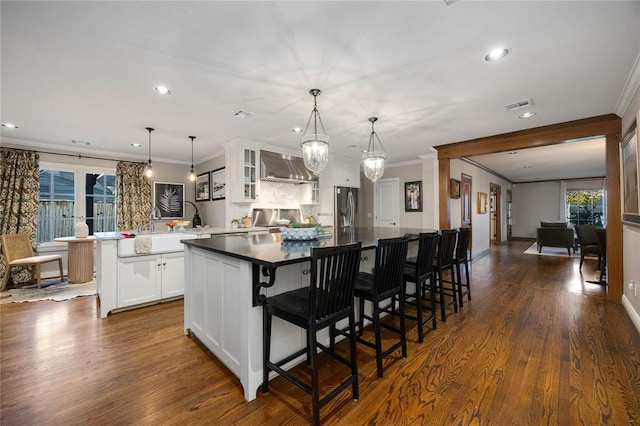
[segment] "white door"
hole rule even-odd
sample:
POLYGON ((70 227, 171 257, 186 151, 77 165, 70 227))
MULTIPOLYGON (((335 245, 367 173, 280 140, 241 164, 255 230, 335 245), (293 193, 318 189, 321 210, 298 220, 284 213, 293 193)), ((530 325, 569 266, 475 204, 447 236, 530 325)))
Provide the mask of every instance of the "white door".
POLYGON ((374 186, 374 226, 379 227, 399 227, 399 178, 380 179, 374 186))

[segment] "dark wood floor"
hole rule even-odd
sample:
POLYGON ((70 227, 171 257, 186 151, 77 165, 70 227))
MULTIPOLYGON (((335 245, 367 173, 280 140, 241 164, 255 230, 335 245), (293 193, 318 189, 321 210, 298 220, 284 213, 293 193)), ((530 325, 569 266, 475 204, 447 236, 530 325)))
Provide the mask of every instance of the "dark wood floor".
MULTIPOLYGON (((546 257, 521 254, 529 244, 517 242, 492 249, 491 254, 475 261, 472 268, 473 300, 434 331, 427 333, 424 344, 417 343, 415 324, 409 324, 408 359, 402 360, 398 354, 385 362, 385 378, 377 379, 372 351, 359 345, 360 401, 352 401, 347 391, 320 411, 324 424, 498 424, 606 424, 619 425, 640 424, 640 338, 621 305, 607 302, 600 286, 584 282, 595 278, 595 261, 587 261, 580 275, 577 258, 546 257)), ((238 380, 197 342, 183 335, 182 300, 119 314, 101 320, 97 315, 95 297, 83 297, 64 302, 42 302, 0 305, 1 419, 2 425, 51 424, 247 424, 307 424, 311 417, 309 396, 279 377, 273 380, 268 393, 247 404, 238 380)), ((327 359, 321 373, 328 385, 346 371, 327 359)))

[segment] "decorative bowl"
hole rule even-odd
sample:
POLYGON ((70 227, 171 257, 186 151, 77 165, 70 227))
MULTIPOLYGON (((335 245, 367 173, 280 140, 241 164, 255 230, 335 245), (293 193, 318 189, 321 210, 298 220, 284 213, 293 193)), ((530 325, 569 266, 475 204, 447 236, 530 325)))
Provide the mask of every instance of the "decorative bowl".
POLYGON ((178 230, 184 231, 184 227, 189 225, 190 223, 190 221, 176 221, 176 226, 178 226, 178 230))
POLYGON ((282 240, 291 240, 298 241, 309 240, 313 240, 318 238, 318 236, 316 228, 296 228, 282 227, 280 228, 282 240))
POLYGON ((280 219, 275 222, 279 225, 281 225, 285 226, 290 224, 292 222, 288 219, 280 219))

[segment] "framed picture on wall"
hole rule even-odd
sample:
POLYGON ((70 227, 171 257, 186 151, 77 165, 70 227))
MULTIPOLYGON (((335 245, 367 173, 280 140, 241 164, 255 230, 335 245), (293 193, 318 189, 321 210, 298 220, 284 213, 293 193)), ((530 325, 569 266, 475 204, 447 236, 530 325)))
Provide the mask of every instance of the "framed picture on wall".
POLYGON ((154 182, 154 206, 158 208, 163 219, 182 219, 184 216, 184 203, 185 197, 184 188, 184 184, 176 183, 154 182))
POLYGON ((487 213, 488 209, 488 197, 487 193, 482 192, 478 192, 477 205, 477 210, 478 214, 482 214, 487 213))
POLYGON ((638 142, 636 133, 630 138, 622 143, 622 168, 623 190, 623 219, 629 221, 640 222, 640 179, 638 167, 638 142))
POLYGON ((450 180, 450 198, 457 199, 461 198, 460 197, 460 181, 452 178, 450 180))
POLYGON ((221 200, 225 199, 226 193, 226 178, 225 167, 211 171, 211 188, 212 186, 211 199, 214 200, 221 200))
POLYGON ((202 174, 198 175, 195 184, 195 201, 210 201, 210 176, 209 172, 202 174))
POLYGON ((414 181, 412 182, 405 182, 405 212, 422 212, 423 207, 422 204, 422 181, 414 181))

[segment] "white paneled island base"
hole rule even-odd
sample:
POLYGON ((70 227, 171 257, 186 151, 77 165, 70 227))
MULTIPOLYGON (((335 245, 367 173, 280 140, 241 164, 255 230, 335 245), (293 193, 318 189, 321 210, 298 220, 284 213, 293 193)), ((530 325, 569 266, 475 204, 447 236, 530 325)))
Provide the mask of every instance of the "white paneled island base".
MULTIPOLYGON (((245 400, 250 401, 256 398, 257 389, 262 384, 262 334, 263 314, 261 306, 253 306, 252 263, 221 254, 197 248, 189 247, 185 251, 185 268, 186 274, 184 320, 186 336, 190 332, 201 342, 239 378, 244 390, 245 400)), ((301 329, 280 321, 274 321, 272 335, 273 360, 292 352, 292 348, 298 349, 304 347, 305 335, 301 329)), ((276 286, 261 291, 265 294, 284 291, 302 286, 301 278, 301 264, 281 266, 277 270, 278 282, 276 286)), ((301 357, 290 364, 294 365, 305 358, 301 357)))

